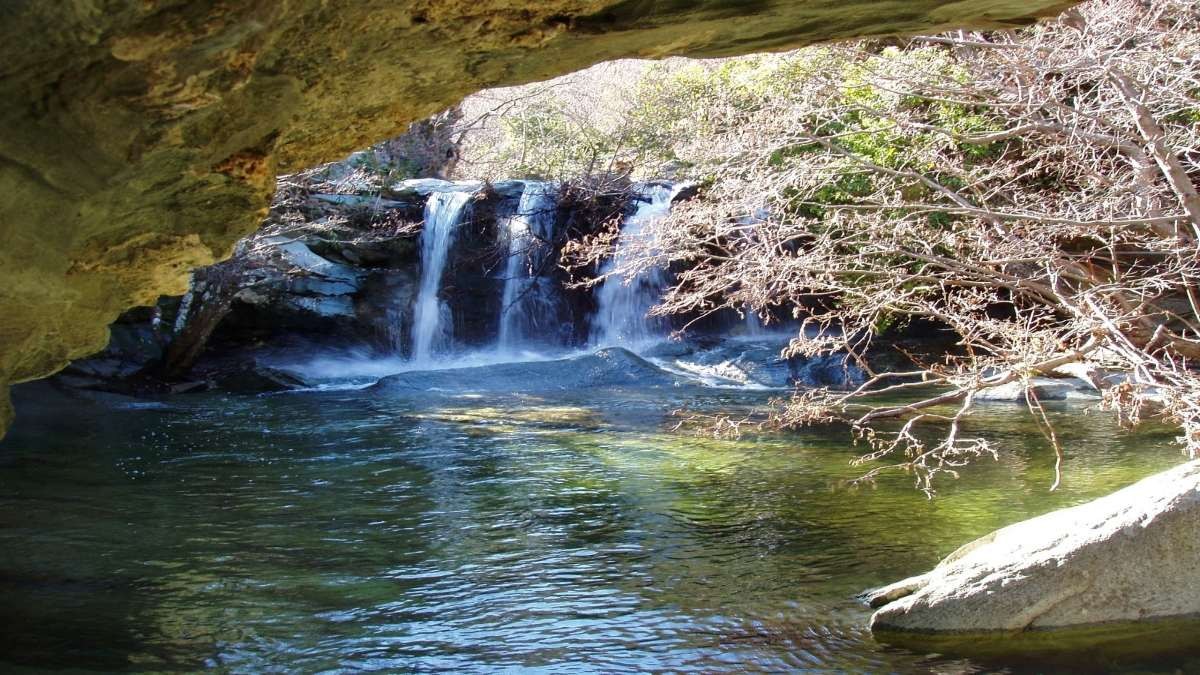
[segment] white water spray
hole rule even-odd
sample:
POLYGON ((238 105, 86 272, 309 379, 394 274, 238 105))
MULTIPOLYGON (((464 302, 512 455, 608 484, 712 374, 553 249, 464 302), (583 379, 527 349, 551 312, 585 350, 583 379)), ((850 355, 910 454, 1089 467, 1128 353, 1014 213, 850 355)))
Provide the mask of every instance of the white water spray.
POLYGON ((422 364, 428 363, 436 353, 443 351, 448 347, 452 338, 452 325, 449 306, 440 300, 438 296, 445 267, 454 238, 454 231, 461 220, 465 208, 473 196, 470 191, 432 192, 426 204, 423 230, 420 238, 422 267, 420 285, 415 307, 412 331, 413 361, 422 364))
MULTIPOLYGON (((598 308, 592 324, 591 341, 594 346, 621 346, 635 350, 658 341, 664 336, 669 327, 663 318, 646 316, 651 307, 658 302, 669 281, 666 269, 648 268, 632 279, 617 274, 607 277, 602 283, 596 294, 598 308)), ((646 232, 647 226, 662 218, 669 212, 671 204, 680 187, 655 183, 638 185, 637 194, 639 201, 634 212, 623 221, 615 253, 601 269, 601 274, 608 274, 634 259, 641 252, 654 248, 654 243, 646 240, 651 233, 646 232)))

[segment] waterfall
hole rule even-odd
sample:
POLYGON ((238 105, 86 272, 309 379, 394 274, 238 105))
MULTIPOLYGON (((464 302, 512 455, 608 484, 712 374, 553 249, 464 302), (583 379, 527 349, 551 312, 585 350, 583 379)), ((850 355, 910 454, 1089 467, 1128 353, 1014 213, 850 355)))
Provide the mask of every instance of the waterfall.
POLYGON ((742 310, 745 316, 744 323, 744 335, 748 337, 761 337, 767 334, 767 330, 758 314, 747 304, 742 310))
POLYGON ((418 363, 428 363, 434 354, 447 348, 452 337, 452 325, 449 306, 438 298, 438 293, 448 257, 454 237, 454 229, 459 224, 463 211, 473 196, 471 192, 461 191, 431 192, 425 207, 423 231, 420 238, 421 254, 421 276, 418 294, 416 300, 412 330, 413 360, 418 363))
POLYGON ((394 298, 384 312, 382 332, 383 341, 393 355, 400 355, 403 350, 406 326, 405 313, 401 304, 394 298))
MULTIPOLYGON (((669 281, 666 269, 648 268, 631 280, 617 274, 604 279, 596 294, 598 308, 592 324, 591 342, 598 346, 618 345, 630 348, 637 348, 656 341, 663 336, 669 326, 661 317, 648 317, 647 312, 660 298, 669 281)), ((647 244, 653 249, 653 242, 646 242, 645 228, 667 214, 679 187, 658 183, 637 185, 637 207, 623 222, 614 254, 601 269, 601 274, 607 274, 646 250, 647 244)))
POLYGON ((546 338, 549 326, 554 320, 556 308, 553 286, 549 279, 539 278, 538 273, 546 260, 547 243, 553 238, 557 206, 556 188, 550 183, 525 182, 517 210, 507 221, 508 250, 505 271, 498 339, 498 349, 507 352, 535 337, 546 338))

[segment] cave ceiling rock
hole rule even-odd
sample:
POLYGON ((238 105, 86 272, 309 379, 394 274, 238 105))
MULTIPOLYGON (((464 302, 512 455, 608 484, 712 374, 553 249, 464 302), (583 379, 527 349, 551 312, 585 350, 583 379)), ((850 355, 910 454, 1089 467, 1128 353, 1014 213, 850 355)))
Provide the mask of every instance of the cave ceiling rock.
MULTIPOLYGON (((920 33, 960 26, 1011 27, 1057 13, 1073 3, 1056 0, 771 0, 425 0, 336 3, 319 0, 75 0, 62 2, 15 0, 0 7, 0 106, 4 131, 0 146, 0 386, 45 376, 105 345, 108 325, 123 309, 184 291, 189 270, 225 258, 236 240, 255 228, 265 213, 277 175, 335 159, 402 131, 410 121, 436 113, 479 89, 548 79, 606 60, 629 57, 728 56, 859 36, 920 33)), ((12 411, 0 393, 0 430, 6 429, 12 411)))

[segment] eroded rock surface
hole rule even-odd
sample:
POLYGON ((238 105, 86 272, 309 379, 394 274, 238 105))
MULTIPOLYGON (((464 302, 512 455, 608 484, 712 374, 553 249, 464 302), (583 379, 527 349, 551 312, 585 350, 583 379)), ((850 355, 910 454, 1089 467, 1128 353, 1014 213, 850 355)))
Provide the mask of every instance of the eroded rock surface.
POLYGON ((1086 504, 1054 512, 1003 528, 959 549, 930 572, 869 593, 868 602, 880 608, 871 619, 871 630, 888 634, 997 633, 1200 616, 1200 461, 1193 461, 1086 504))
MULTIPOLYGON (((676 55, 719 56, 782 48, 859 35, 920 32, 959 25, 998 26, 1021 24, 1073 4, 1062 0, 912 0, 882 3, 875 0, 708 0, 690 3, 632 0, 547 0, 543 2, 425 0, 330 3, 314 0, 207 0, 15 1, 0 10, 0 106, 5 131, 0 138, 0 386, 46 375, 106 344, 106 327, 122 309, 185 291, 187 271, 227 256, 234 242, 261 220, 278 174, 342 157, 482 88, 550 78, 606 59, 676 55)), ((0 430, 12 414, 0 392, 0 430)))

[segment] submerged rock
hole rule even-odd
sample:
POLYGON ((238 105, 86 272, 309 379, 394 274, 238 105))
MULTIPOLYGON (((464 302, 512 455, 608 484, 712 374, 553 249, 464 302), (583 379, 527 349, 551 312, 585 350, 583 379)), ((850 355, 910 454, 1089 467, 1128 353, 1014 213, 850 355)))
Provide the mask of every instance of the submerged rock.
POLYGON ((607 348, 592 354, 551 361, 507 363, 475 367, 403 373, 383 378, 370 389, 386 393, 421 392, 540 392, 570 390, 585 388, 635 386, 643 387, 676 385, 674 377, 633 353, 621 348, 607 348))
POLYGON ((901 644, 922 634, 948 634, 973 635, 1200 616, 1200 463, 1199 459, 1151 477, 1101 499, 1011 525, 960 548, 930 572, 867 593, 864 597, 872 607, 880 607, 871 620, 871 630, 901 644))
POLYGON ((1005 402, 1025 404, 1031 392, 1038 401, 1061 401, 1080 398, 1085 399, 1099 398, 1099 394, 1094 387, 1084 380, 1075 377, 1057 378, 1033 377, 1026 383, 1018 381, 984 389, 976 394, 975 400, 982 402, 1005 402))
POLYGON ((291 390, 308 386, 307 382, 293 373, 252 361, 244 364, 237 364, 227 370, 210 374, 207 388, 230 393, 264 393, 291 390))

